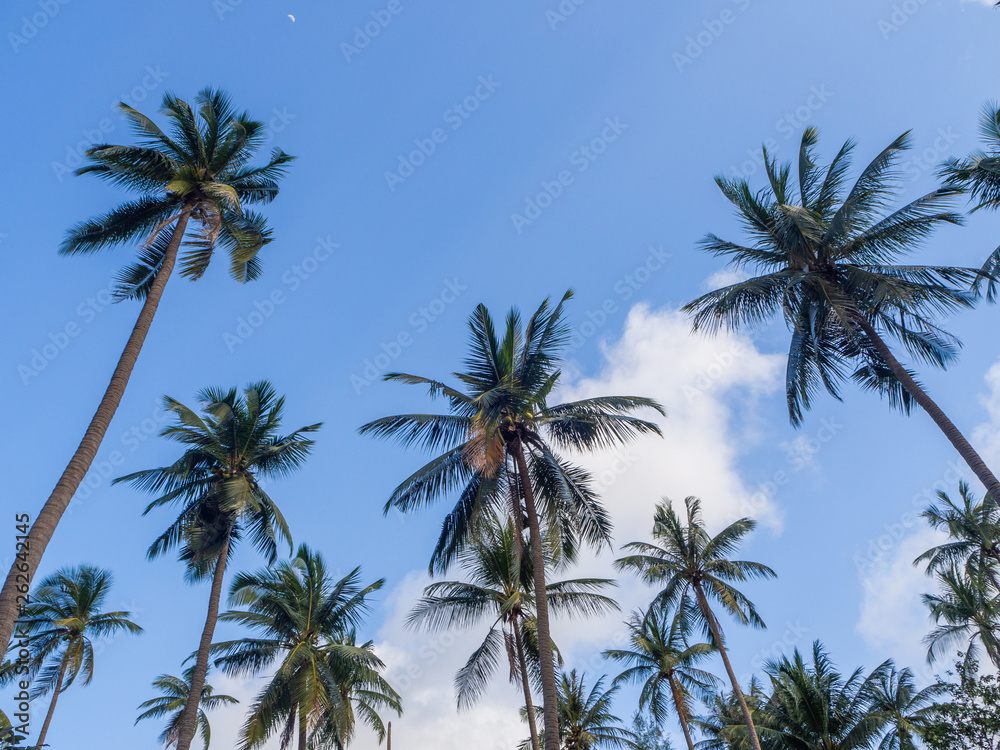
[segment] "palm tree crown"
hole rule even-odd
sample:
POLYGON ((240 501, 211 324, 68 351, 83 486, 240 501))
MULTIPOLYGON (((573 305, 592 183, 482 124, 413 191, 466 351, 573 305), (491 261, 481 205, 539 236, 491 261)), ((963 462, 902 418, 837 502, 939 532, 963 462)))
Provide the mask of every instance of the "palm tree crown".
POLYGON ((245 112, 237 112, 225 92, 208 88, 196 95, 195 107, 167 92, 160 111, 169 121, 169 135, 146 116, 125 104, 118 105, 141 141, 137 146, 98 144, 86 152, 91 162, 76 171, 77 175, 92 174, 105 181, 136 193, 141 197, 122 204, 105 215, 79 223, 68 234, 59 251, 65 254, 90 253, 118 243, 142 242, 139 262, 127 268, 120 276, 119 295, 124 298, 143 298, 163 263, 175 224, 184 216, 194 220, 199 226, 187 242, 188 249, 181 260, 181 274, 195 281, 205 273, 214 251, 220 244, 228 253, 232 278, 243 283, 259 276, 261 269, 257 253, 272 237, 262 215, 243 209, 248 205, 270 203, 279 193, 278 181, 293 158, 276 148, 265 166, 250 166, 250 162, 269 136, 265 125, 245 112))
MULTIPOLYGON (((143 712, 137 717, 135 724, 144 719, 157 719, 168 716, 168 722, 158 739, 167 748, 178 743, 181 719, 190 693, 190 685, 194 667, 186 669, 182 678, 166 674, 159 675, 151 684, 163 695, 144 701, 138 708, 143 712)), ((238 704, 238 699, 224 694, 216 694, 212 686, 205 682, 202 687, 199 706, 197 730, 201 736, 205 750, 210 747, 211 731, 206 711, 226 705, 238 704)))
POLYGON ((762 274, 714 291, 688 304, 685 309, 694 312, 694 327, 759 325, 780 311, 793 332, 788 359, 786 394, 791 421, 798 425, 816 390, 822 386, 839 399, 839 386, 848 374, 864 387, 882 392, 893 404, 909 409, 912 396, 891 372, 874 336, 887 335, 901 342, 915 358, 942 367, 955 357, 958 342, 934 322, 935 315, 973 305, 973 297, 955 285, 966 285, 977 278, 976 270, 944 266, 893 265, 942 224, 960 224, 960 215, 946 209, 957 189, 941 188, 883 216, 895 186, 896 165, 902 151, 910 146, 908 133, 897 138, 866 167, 848 192, 846 182, 854 143, 848 140, 825 171, 813 158, 818 132, 809 127, 803 134, 797 169, 797 192, 791 182, 792 164, 779 165, 764 151, 768 186, 755 193, 746 180, 715 179, 721 191, 734 205, 752 244, 740 245, 709 234, 702 242, 703 250, 727 259, 738 269, 750 268, 762 274))
POLYGON ((214 644, 211 651, 220 654, 215 663, 229 675, 257 674, 277 663, 277 673, 256 699, 241 733, 242 748, 254 748, 266 742, 280 727, 282 750, 289 745, 297 730, 300 750, 306 747, 309 735, 333 727, 338 743, 345 743, 353 733, 353 710, 341 702, 354 696, 340 693, 345 680, 366 693, 362 717, 381 732, 381 722, 371 704, 377 690, 382 705, 400 711, 399 698, 378 673, 384 664, 371 652, 371 643, 356 646, 354 632, 369 612, 368 597, 384 585, 384 579, 363 587, 358 568, 337 582, 331 579, 322 556, 302 544, 294 559, 255 573, 240 573, 231 583, 230 603, 247 609, 228 611, 220 619, 241 624, 256 632, 254 637, 214 644), (350 724, 337 720, 344 717, 350 718, 350 724))

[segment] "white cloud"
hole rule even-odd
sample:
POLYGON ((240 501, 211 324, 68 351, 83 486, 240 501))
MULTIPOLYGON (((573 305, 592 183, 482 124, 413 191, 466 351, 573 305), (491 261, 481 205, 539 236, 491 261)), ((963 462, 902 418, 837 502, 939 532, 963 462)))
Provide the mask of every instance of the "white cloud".
MULTIPOLYGON (((873 652, 894 658, 898 664, 909 666, 917 675, 929 679, 935 670, 927 665, 926 648, 922 641, 931 628, 928 612, 921 600, 921 593, 934 591, 934 580, 926 575, 924 566, 913 566, 913 561, 926 550, 943 542, 947 535, 929 528, 923 528, 904 538, 892 549, 869 566, 860 576, 864 591, 861 613, 856 629, 873 652)), ((935 667, 942 672, 951 665, 939 664, 935 667)))
POLYGON ((744 269, 726 268, 715 272, 706 279, 703 285, 707 291, 711 291, 736 284, 746 280, 751 277, 744 269))
POLYGON ((688 317, 674 309, 652 310, 642 304, 631 309, 620 341, 604 345, 605 368, 597 376, 579 379, 562 390, 560 399, 571 400, 602 395, 633 395, 653 397, 667 409, 667 419, 658 419, 664 438, 644 437, 611 454, 575 457, 596 476, 605 502, 613 515, 618 542, 647 538, 654 505, 663 495, 678 503, 690 494, 701 498, 707 523, 716 527, 735 516, 752 516, 774 529, 780 528, 780 514, 769 497, 748 503, 751 494, 737 473, 736 462, 744 446, 755 439, 754 422, 736 422, 726 398, 734 395, 747 410, 760 395, 772 392, 779 386, 783 355, 762 355, 748 338, 724 332, 712 337, 692 333, 688 317))
POLYGON ((979 397, 989 417, 989 421, 980 425, 974 430, 973 438, 983 458, 989 466, 994 467, 1000 466, 1000 361, 988 369, 985 380, 990 390, 988 395, 979 397))
MULTIPOLYGON (((614 517, 616 543, 648 538, 654 504, 664 495, 679 502, 688 494, 702 497, 707 522, 717 527, 734 515, 753 515, 774 531, 780 527, 780 514, 769 498, 748 505, 750 493, 737 474, 736 461, 748 439, 753 439, 754 425, 737 423, 725 399, 735 395, 751 413, 754 400, 780 386, 782 356, 760 354, 748 338, 727 334, 712 338, 692 335, 688 318, 676 310, 651 310, 645 305, 630 310, 621 339, 603 346, 604 364, 595 377, 570 376, 557 398, 564 401, 598 395, 639 395, 653 397, 666 407, 669 417, 658 421, 665 438, 646 437, 610 454, 573 457, 595 474, 604 502, 614 517)), ((378 636, 377 651, 388 667, 388 679, 403 695, 405 714, 393 724, 393 740, 409 750, 509 749, 528 734, 519 718, 520 694, 501 674, 473 712, 456 713, 453 676, 486 634, 482 628, 467 632, 429 634, 404 628, 405 617, 429 580, 423 572, 413 572, 392 591, 386 605, 389 615, 378 636)), ((568 666, 586 670, 589 682, 614 669, 599 656, 603 650, 625 644, 624 620, 631 609, 647 604, 653 592, 633 577, 623 577, 613 595, 623 609, 598 619, 553 621, 552 634, 568 666)), ((615 578, 610 562, 616 555, 587 556, 573 570, 560 572, 562 578, 593 576, 615 578)), ((374 748, 374 742, 361 741, 358 748, 374 748)))

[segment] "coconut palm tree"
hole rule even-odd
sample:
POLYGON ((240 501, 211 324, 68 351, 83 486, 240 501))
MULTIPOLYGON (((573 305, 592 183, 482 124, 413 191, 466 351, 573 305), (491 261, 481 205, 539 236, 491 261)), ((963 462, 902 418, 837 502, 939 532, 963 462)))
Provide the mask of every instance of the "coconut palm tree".
POLYGON ((190 580, 212 579, 207 616, 192 673, 190 692, 178 739, 178 750, 189 750, 197 722, 198 702, 208 668, 209 652, 217 620, 227 563, 236 544, 246 535, 271 564, 277 559, 277 540, 287 541, 291 550, 291 536, 280 510, 258 481, 283 476, 301 465, 314 443, 306 435, 317 430, 321 424, 308 425, 284 436, 280 432, 284 401, 266 380, 249 385, 242 393, 211 388, 199 392, 198 398, 205 406, 200 414, 167 396, 164 405, 176 418, 160 434, 187 447, 180 459, 168 466, 140 471, 115 479, 158 497, 149 504, 143 514, 164 505, 179 503, 182 511, 168 529, 155 540, 146 554, 151 560, 178 546, 190 580))
POLYGON ((385 512, 394 507, 405 513, 457 490, 459 501, 446 518, 430 568, 443 572, 488 510, 510 508, 517 539, 526 524, 533 563, 533 574, 546 737, 551 748, 558 744, 557 693, 546 590, 542 516, 548 532, 559 536, 570 559, 579 538, 595 545, 609 544, 610 522, 589 484, 589 474, 555 454, 553 447, 583 451, 606 448, 645 433, 660 434, 656 424, 631 416, 638 409, 649 408, 663 415, 663 409, 652 399, 637 397, 601 397, 555 405, 547 402, 560 377, 559 363, 570 333, 563 316, 564 304, 572 294, 568 292, 554 309, 545 300, 524 326, 516 308, 508 313, 502 336, 498 337, 490 312, 479 304, 469 321, 471 339, 463 371, 455 374, 465 391, 425 377, 398 373, 386 374, 385 380, 427 386, 431 396, 447 399, 449 414, 406 414, 378 419, 361 427, 362 434, 395 439, 405 445, 418 444, 438 455, 397 487, 386 504, 385 512))
POLYGON ((938 682, 921 690, 917 690, 912 672, 907 667, 899 671, 890 659, 884 663, 869 676, 867 683, 869 710, 885 721, 887 730, 878 746, 878 750, 917 750, 916 739, 922 737, 923 733, 934 721, 938 698, 946 693, 946 686, 938 682))
MULTIPOLYGON (((332 747, 338 750, 347 746, 353 738, 358 718, 377 734, 378 740, 390 742, 391 722, 383 722, 380 713, 390 709, 400 715, 402 708, 400 697, 380 673, 381 662, 374 656, 358 659, 344 659, 339 651, 331 650, 327 658, 327 665, 340 697, 334 705, 334 709, 324 717, 314 733, 314 745, 318 748, 332 747), (375 666, 365 666, 366 661, 375 666)), ((336 641, 338 645, 373 652, 373 642, 369 641, 359 646, 353 630, 336 641)))
POLYGON ((848 141, 824 172, 813 158, 818 133, 810 127, 803 134, 797 169, 797 192, 791 183, 792 164, 779 165, 764 151, 764 162, 770 185, 755 194, 745 180, 715 179, 722 192, 735 206, 751 243, 743 246, 709 234, 701 243, 702 250, 727 259, 738 270, 750 269, 760 274, 709 293, 684 306, 692 314, 695 329, 756 327, 781 312, 792 332, 786 374, 786 395, 791 422, 799 426, 815 392, 823 388, 839 399, 839 388, 848 375, 863 387, 884 394, 892 404, 908 412, 914 402, 923 407, 990 493, 1000 498, 1000 483, 973 447, 892 352, 887 341, 898 340, 914 359, 943 368, 956 357, 959 342, 934 322, 937 315, 973 306, 976 297, 966 287, 981 278, 979 270, 949 266, 894 265, 942 224, 960 224, 960 215, 946 209, 959 190, 950 186, 925 195, 884 217, 883 212, 893 194, 897 160, 910 143, 908 133, 895 140, 866 167, 848 192, 845 185, 854 143, 848 141))
POLYGON ((45 719, 34 743, 35 747, 42 747, 49 730, 59 695, 67 689, 81 676, 83 686, 90 684, 94 674, 94 652, 92 638, 110 639, 122 632, 139 635, 143 629, 130 620, 131 613, 127 611, 101 611, 114 581, 111 572, 87 565, 62 569, 44 579, 35 591, 18 622, 18 631, 27 635, 30 655, 25 665, 32 680, 32 700, 52 691, 52 698, 45 719))
POLYGON ((751 714, 726 651, 722 630, 708 599, 713 599, 742 624, 760 628, 765 627, 752 602, 730 584, 756 578, 775 578, 775 572, 764 564, 728 559, 740 543, 756 526, 756 521, 744 518, 731 524, 714 536, 709 535, 702 521, 700 500, 688 496, 685 501, 687 524, 683 523, 667 499, 658 504, 654 513, 653 543, 631 542, 622 549, 636 552, 615 562, 619 570, 634 570, 649 584, 663 585, 652 605, 663 609, 676 608, 700 623, 711 636, 713 644, 718 650, 741 708, 754 750, 761 750, 751 714))
MULTIPOLYGON (((143 711, 136 720, 136 724, 145 719, 159 719, 167 716, 169 721, 157 740, 167 748, 178 743, 181 721, 190 693, 190 687, 193 670, 193 666, 186 669, 182 678, 166 674, 159 675, 151 684, 163 695, 143 702, 138 708, 143 711)), ((238 704, 238 699, 224 694, 216 694, 212 686, 205 682, 202 687, 199 706, 196 732, 200 733, 205 750, 209 748, 211 737, 211 730, 206 711, 226 705, 238 704)))
POLYGON ((865 750, 876 747, 887 723, 887 717, 872 709, 871 694, 873 679, 879 670, 866 677, 860 667, 846 678, 837 671, 819 641, 813 644, 811 664, 807 664, 798 649, 789 657, 769 661, 764 667, 771 683, 771 693, 760 712, 760 729, 762 736, 775 743, 777 747, 792 747, 802 750, 865 750))
MULTIPOLYGON (((588 690, 585 683, 585 675, 573 671, 560 675, 558 712, 561 743, 555 746, 563 750, 596 750, 600 748, 623 748, 635 750, 638 738, 632 731, 623 727, 620 719, 612 712, 612 705, 619 686, 615 686, 603 691, 604 675, 588 690)), ((543 748, 552 746, 543 742, 543 748)))
POLYGON ((936 577, 940 587, 940 594, 924 594, 922 598, 937 626, 924 639, 928 646, 928 661, 932 662, 944 653, 953 654, 952 646, 964 642, 965 664, 970 664, 977 659, 979 644, 983 647, 994 665, 1000 667, 1000 599, 990 588, 983 575, 953 567, 938 572, 936 577))
POLYGON ((371 644, 356 646, 354 632, 369 612, 368 597, 384 585, 384 579, 362 586, 359 567, 337 582, 332 579, 321 555, 302 543, 293 559, 254 573, 239 573, 232 582, 229 603, 246 609, 228 611, 219 619, 244 625, 254 631, 254 637, 214 644, 211 651, 219 656, 214 663, 229 676, 255 675, 276 665, 276 674, 256 698, 241 732, 241 748, 254 748, 263 744, 280 729, 280 747, 285 750, 295 738, 299 750, 307 749, 311 735, 326 728, 334 730, 340 744, 353 733, 353 709, 343 704, 342 683, 347 678, 362 687, 375 684, 382 692, 384 705, 400 712, 399 698, 377 673, 384 666, 371 650, 371 644))
MULTIPOLYGON (((217 246, 223 248, 229 257, 229 272, 239 283, 257 278, 262 270, 256 253, 273 238, 262 215, 246 210, 245 206, 268 203, 278 195, 278 182, 292 158, 276 148, 265 165, 256 167, 249 164, 268 136, 265 125, 234 109, 226 93, 206 88, 195 99, 196 108, 168 93, 164 96, 162 110, 170 125, 168 135, 149 118, 123 103, 119 105, 139 139, 137 146, 97 145, 87 151, 89 163, 77 170, 77 174, 90 174, 138 195, 104 215, 80 223, 69 231, 59 251, 64 254, 86 254, 119 244, 138 244, 138 260, 119 275, 118 297, 142 300, 143 305, 104 395, 77 449, 31 527, 26 545, 29 580, 33 577, 58 523, 92 464, 121 399, 183 242, 188 248, 181 258, 180 274, 194 281, 203 275, 217 246)), ((7 648, 17 614, 17 582, 18 566, 15 560, 0 592, 0 647, 7 648)))
POLYGON ((27 738, 25 736, 18 734, 14 726, 7 715, 2 711, 0 711, 0 750, 12 750, 17 747, 22 747, 21 743, 27 738))
MULTIPOLYGON (((982 209, 997 210, 1000 206, 1000 107, 994 102, 987 102, 983 108, 980 120, 980 130, 983 149, 974 152, 964 159, 949 158, 942 166, 939 174, 945 181, 945 186, 960 189, 968 193, 975 205, 972 212, 982 209)), ((981 270, 981 278, 976 281, 977 288, 986 281, 988 299, 995 302, 997 294, 997 284, 1000 279, 1000 247, 989 255, 981 270)))
POLYGON ((959 483, 959 493, 962 500, 961 506, 941 490, 937 493, 942 505, 931 505, 922 514, 932 528, 948 532, 950 540, 925 552, 914 561, 915 565, 926 561, 928 574, 944 571, 953 566, 964 566, 971 576, 980 575, 988 579, 994 590, 1000 590, 1000 583, 997 578, 1000 561, 1000 508, 988 493, 980 502, 972 493, 967 482, 959 483))
MULTIPOLYGON (((493 516, 458 555, 459 565, 466 574, 466 580, 434 583, 428 586, 406 621, 409 626, 438 630, 469 627, 485 620, 490 624, 486 637, 457 674, 455 680, 458 708, 469 708, 480 698, 494 675, 505 651, 512 681, 523 690, 533 750, 539 747, 530 687, 538 681, 537 636, 533 587, 532 556, 519 554, 513 522, 493 516)), ((587 616, 617 609, 617 603, 598 592, 616 584, 608 579, 587 578, 547 583, 546 594, 553 615, 563 614, 587 616)), ((550 564, 554 555, 549 550, 544 557, 550 564)))
POLYGON ((643 684, 639 702, 639 711, 648 711, 655 724, 661 727, 667 718, 668 705, 672 705, 680 724, 689 750, 694 750, 695 746, 690 731, 692 696, 705 697, 718 682, 714 675, 697 668, 696 664, 715 652, 715 648, 707 643, 690 644, 688 639, 691 614, 681 612, 675 613, 668 626, 663 613, 655 607, 645 612, 634 612, 627 624, 631 648, 606 650, 604 656, 628 667, 614 681, 614 685, 625 683, 643 684))

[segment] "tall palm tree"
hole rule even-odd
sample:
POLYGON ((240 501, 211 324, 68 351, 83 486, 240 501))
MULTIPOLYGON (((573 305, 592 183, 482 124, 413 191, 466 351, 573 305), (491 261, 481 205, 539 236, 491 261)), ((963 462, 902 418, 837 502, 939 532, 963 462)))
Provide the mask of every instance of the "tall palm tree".
MULTIPOLYGON (((597 750, 601 748, 623 748, 635 750, 638 738, 632 731, 623 727, 620 718, 613 713, 612 705, 619 686, 614 686, 607 690, 603 690, 604 677, 599 678, 592 688, 587 689, 584 675, 573 671, 560 675, 558 713, 560 732, 560 744, 553 745, 561 750, 597 750)), ((543 747, 554 747, 546 742, 543 747)))
MULTIPOLYGON (((178 743, 181 721, 190 693, 190 687, 193 670, 193 666, 186 669, 182 678, 166 674, 159 675, 151 684, 163 695, 145 701, 139 706, 139 710, 145 709, 138 717, 134 723, 147 719, 157 719, 167 716, 169 721, 158 739, 167 748, 178 743)), ((226 705, 238 704, 238 699, 224 694, 216 694, 212 686, 205 682, 202 686, 196 731, 200 733, 205 750, 209 748, 211 737, 211 730, 206 711, 226 705)))
POLYGON ((923 732, 934 720, 937 698, 944 694, 946 686, 940 683, 933 684, 921 690, 917 689, 912 672, 907 668, 898 671, 891 660, 884 663, 872 673, 867 680, 868 690, 869 710, 885 720, 887 730, 879 744, 878 750, 917 750, 916 739, 921 737, 923 732))
MULTIPOLYGON (((89 174, 138 194, 138 199, 125 202, 107 214, 78 224, 69 231, 59 251, 64 254, 90 253, 121 243, 138 244, 138 262, 124 269, 119 278, 118 297, 144 300, 142 308, 107 388, 78 448, 31 526, 26 545, 29 580, 34 575, 58 523, 90 467, 118 407, 183 242, 189 247, 181 259, 181 274, 195 281, 204 274, 216 246, 222 246, 229 256, 231 276, 242 283, 258 277, 262 268, 256 254, 272 238, 263 216, 243 208, 248 205, 268 203, 277 196, 279 181, 292 157, 276 149, 266 165, 254 168, 249 163, 267 139, 266 125, 234 110, 226 93, 206 88, 196 97, 197 114, 189 104, 168 93, 164 96, 162 112, 171 124, 169 137, 149 118, 123 103, 119 105, 140 140, 135 146, 97 145, 87 151, 89 163, 77 170, 77 174, 89 174)), ((0 648, 7 647, 18 612, 17 598, 18 561, 14 562, 0 592, 0 648)))
POLYGON ((814 394, 822 387, 839 399, 839 389, 848 374, 863 387, 877 391, 907 413, 915 401, 931 417, 993 497, 1000 497, 1000 483, 968 441, 895 356, 886 340, 895 339, 916 359, 942 368, 955 358, 959 342, 935 323, 936 315, 973 306, 976 297, 965 288, 982 277, 976 269, 942 266, 894 265, 940 225, 961 223, 961 215, 945 210, 959 190, 951 187, 936 190, 883 217, 894 189, 897 160, 910 143, 908 133, 897 138, 865 168, 849 192, 845 188, 854 143, 847 142, 824 173, 813 158, 817 132, 810 127, 803 134, 798 164, 798 194, 791 184, 791 163, 780 166, 764 151, 769 186, 754 194, 746 180, 715 179, 722 192, 735 206, 752 244, 743 246, 709 234, 700 245, 705 251, 728 259, 736 269, 750 269, 761 274, 709 293, 684 306, 694 314, 694 328, 757 326, 781 311, 792 332, 786 374, 786 394, 791 422, 798 426, 814 394))
POLYGON ((399 712, 399 698, 377 674, 383 665, 368 645, 356 646, 354 632, 369 612, 368 597, 384 585, 384 579, 363 587, 359 567, 338 581, 332 580, 322 556, 302 543, 293 559, 254 573, 239 573, 232 582, 229 603, 246 609, 227 611, 220 619, 244 625, 256 633, 254 637, 214 644, 212 653, 221 654, 214 663, 231 676, 256 674, 277 664, 276 674, 257 696, 241 732, 241 748, 254 748, 263 744, 280 729, 282 750, 296 738, 298 750, 306 749, 312 733, 332 725, 340 742, 354 731, 343 719, 353 716, 350 706, 345 706, 337 672, 352 680, 378 685, 383 692, 383 704, 399 712))
POLYGON ((49 730, 59 695, 81 677, 83 686, 90 684, 94 673, 94 651, 91 637, 110 638, 122 632, 139 634, 143 629, 130 620, 131 613, 127 611, 101 611, 113 583, 112 572, 87 565, 62 569, 44 579, 35 591, 18 622, 18 631, 27 634, 30 656, 27 662, 28 673, 33 680, 32 699, 40 697, 51 691, 52 697, 47 713, 34 745, 42 748, 49 730))
POLYGON ((695 618, 711 635, 713 644, 718 650, 741 708, 754 750, 760 750, 760 740, 754 728, 753 719, 728 656, 721 627, 708 600, 713 599, 742 624, 760 628, 765 627, 752 602, 730 584, 756 578, 775 578, 775 572, 764 564, 729 559, 741 542, 756 526, 756 522, 746 517, 734 522, 714 536, 709 535, 702 521, 700 500, 688 496, 685 501, 687 524, 683 523, 667 499, 658 504, 654 513, 653 543, 631 542, 622 549, 636 552, 615 562, 619 570, 629 569, 639 573, 646 582, 664 586, 654 600, 654 605, 665 609, 675 607, 695 618))
MULTIPOLYGON (((469 627, 485 620, 490 623, 486 637, 457 674, 455 680, 458 708, 467 708, 480 698, 494 675, 505 651, 509 665, 511 681, 523 689, 532 748, 538 750, 538 738, 530 689, 538 675, 537 636, 531 555, 519 555, 513 522, 493 516, 480 532, 457 556, 466 580, 434 583, 425 588, 424 594, 408 617, 407 625, 437 630, 469 627)), ((617 603, 598 592, 616 584, 608 579, 587 578, 546 583, 546 595, 553 615, 565 614, 587 616, 617 609, 617 603)), ((553 553, 546 551, 546 563, 552 563, 553 553)))
POLYGON ((137 489, 159 496, 146 507, 144 514, 163 505, 179 503, 182 509, 175 522, 150 546, 147 555, 151 560, 180 545, 180 559, 186 563, 190 581, 212 576, 208 610, 192 674, 190 693, 180 729, 178 750, 188 750, 196 729, 198 704, 208 667, 209 653, 217 620, 226 567, 234 545, 246 534, 271 564, 277 557, 277 539, 287 541, 291 550, 291 535, 278 507, 257 480, 283 476, 301 465, 314 443, 305 435, 319 429, 320 423, 303 427, 287 435, 279 434, 285 397, 278 397, 270 383, 263 381, 249 385, 241 396, 235 388, 228 391, 211 388, 199 392, 198 399, 205 405, 201 414, 166 396, 165 406, 176 418, 160 434, 187 447, 181 458, 169 466, 140 471, 114 480, 131 484, 137 489))
POLYGON ((928 661, 933 662, 945 652, 952 653, 952 647, 964 641, 965 659, 966 666, 976 660, 980 643, 994 664, 1000 668, 1000 598, 992 591, 982 575, 955 567, 951 567, 936 574, 941 591, 937 594, 924 594, 922 598, 937 626, 926 636, 925 641, 928 645, 928 661))
POLYGON ((873 675, 865 676, 860 668, 846 678, 837 671, 819 641, 813 644, 811 664, 807 664, 797 648, 792 656, 770 661, 764 666, 771 683, 771 693, 761 710, 761 733, 778 747, 793 747, 799 750, 865 750, 875 747, 883 733, 888 718, 871 707, 871 695, 873 675))
POLYGON ((927 574, 946 570, 955 565, 964 566, 972 576, 979 574, 986 577, 995 590, 1000 590, 1000 583, 997 578, 1000 561, 1000 508, 989 493, 980 502, 972 493, 967 482, 959 483, 959 493, 962 500, 961 506, 942 491, 937 492, 942 505, 931 505, 922 514, 932 528, 947 531, 950 538, 948 542, 934 547, 919 556, 913 563, 927 562, 927 574))
POLYGON ((631 648, 606 650, 604 656, 628 667, 614 681, 614 686, 623 683, 642 683, 639 704, 640 711, 648 711, 657 727, 666 721, 668 705, 672 704, 680 724, 689 750, 696 748, 690 731, 692 693, 697 697, 705 697, 718 681, 714 675, 697 668, 696 664, 715 652, 715 648, 707 643, 690 644, 688 638, 691 615, 681 612, 676 613, 668 625, 665 621, 663 612, 654 607, 647 612, 635 612, 627 624, 631 648))
POLYGON ((557 691, 546 592, 542 516, 546 518, 548 530, 559 535, 570 558, 579 537, 594 545, 609 544, 610 522, 589 484, 589 474, 558 456, 551 446, 582 451, 606 448, 645 433, 660 434, 656 424, 631 416, 637 409, 650 408, 663 415, 663 409, 652 399, 637 397, 601 397, 550 406, 548 400, 560 377, 559 363, 570 333, 563 316, 564 303, 572 296, 568 291, 554 309, 545 300, 524 326, 516 308, 508 313, 502 337, 498 338, 492 317, 484 304, 477 307, 469 321, 471 338, 463 372, 454 373, 465 391, 425 377, 398 373, 386 374, 385 380, 427 386, 431 396, 446 398, 450 414, 406 414, 378 419, 361 427, 362 434, 395 439, 405 445, 418 444, 439 455, 396 487, 385 507, 407 512, 459 490, 459 502, 446 518, 430 567, 443 572, 488 509, 502 510, 508 504, 518 540, 526 519, 532 558, 544 716, 544 733, 551 748, 558 744, 557 691))
MULTIPOLYGON (((994 102, 987 102, 983 108, 980 120, 980 130, 983 149, 974 152, 964 159, 949 159, 941 167, 940 176, 944 178, 946 186, 960 189, 968 193, 975 204, 972 213, 981 209, 996 210, 1000 207, 1000 107, 994 102)), ((997 295, 997 285, 1000 280, 1000 248, 996 248, 987 259, 981 270, 982 277, 976 281, 977 288, 983 281, 987 281, 987 298, 995 302, 997 295)))

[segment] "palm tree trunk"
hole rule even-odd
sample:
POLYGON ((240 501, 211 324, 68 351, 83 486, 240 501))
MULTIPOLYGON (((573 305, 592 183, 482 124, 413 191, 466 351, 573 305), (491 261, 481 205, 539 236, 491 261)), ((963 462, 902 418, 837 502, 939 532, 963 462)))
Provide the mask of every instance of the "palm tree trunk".
POLYGON ((307 728, 304 714, 300 710, 298 721, 298 750, 307 750, 307 728))
POLYGON ((515 645, 520 669, 531 742, 532 750, 540 750, 538 735, 530 689, 530 685, 520 626, 519 618, 515 618, 514 627, 515 645))
POLYGON ((759 738, 748 706, 739 685, 725 648, 720 628, 700 584, 694 583, 694 588, 698 604, 706 619, 722 659, 744 718, 754 750, 761 750, 759 738))
MULTIPOLYGON (((175 263, 179 247, 187 226, 191 208, 183 207, 164 255, 163 263, 150 288, 132 332, 129 337, 103 397, 77 449, 31 527, 25 547, 29 582, 34 575, 59 522, 95 458, 108 428, 119 405, 175 263)), ((19 562, 16 557, 0 593, 0 652, 6 651, 19 612, 17 582, 19 562)))
POLYGON ((937 405, 913 379, 897 360, 881 337, 863 316, 857 315, 855 319, 886 365, 918 404, 925 410, 956 449, 967 464, 992 497, 1000 502, 1000 483, 965 437, 937 405))
POLYGON ((560 747, 558 719, 558 696, 555 675, 553 652, 550 634, 548 606, 546 591, 543 548, 540 528, 522 442, 519 441, 509 447, 517 463, 528 518, 534 582, 539 655, 543 697, 545 747, 554 749, 560 747))
POLYGON ((177 750, 189 750, 197 726, 201 695, 208 669, 209 652, 218 618, 224 576, 230 545, 230 539, 228 535, 215 565, 207 615, 194 668, 192 674, 187 702, 181 719, 177 750))
POLYGON ((42 748, 49 729, 63 681, 69 664, 68 655, 63 658, 53 695, 47 714, 34 747, 42 748))
POLYGON ((666 677, 670 687, 677 715, 689 750, 695 750, 695 746, 689 730, 687 715, 683 701, 683 696, 679 686, 676 682, 673 677, 666 677))

